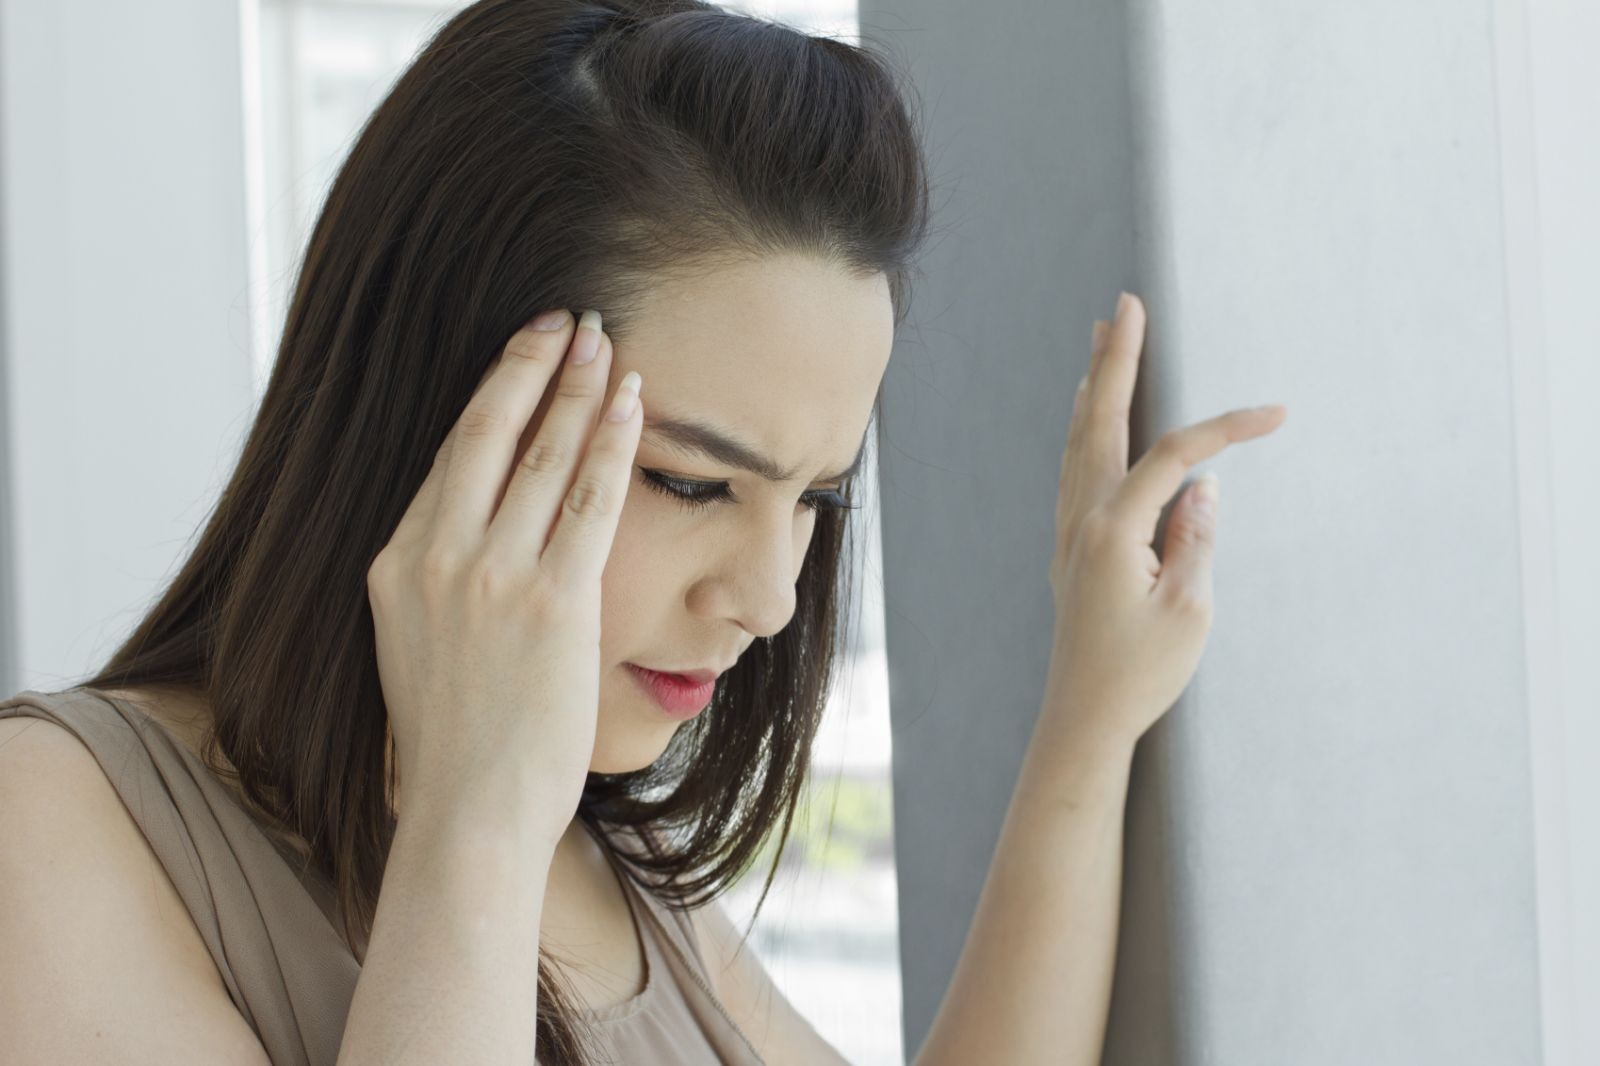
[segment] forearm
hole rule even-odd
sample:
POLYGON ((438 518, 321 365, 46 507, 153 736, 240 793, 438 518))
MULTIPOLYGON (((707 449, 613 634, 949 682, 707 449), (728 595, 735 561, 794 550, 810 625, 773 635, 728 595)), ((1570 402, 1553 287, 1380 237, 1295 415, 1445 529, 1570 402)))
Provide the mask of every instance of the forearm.
POLYGON ((485 792, 480 798, 463 795, 403 807, 385 873, 363 969, 356 986, 338 1057, 339 1066, 425 1064, 448 1062, 526 1064, 534 1062, 537 1008, 538 929, 555 842, 540 822, 507 797, 485 792))
POLYGON ((919 1066, 947 1066, 975 1062, 1048 1062, 1087 1066, 1100 1062, 1111 990, 1119 916, 1124 818, 1133 741, 1092 738, 1075 731, 1067 708, 1050 705, 1048 696, 1028 748, 968 935, 950 984, 915 1063, 919 1066))

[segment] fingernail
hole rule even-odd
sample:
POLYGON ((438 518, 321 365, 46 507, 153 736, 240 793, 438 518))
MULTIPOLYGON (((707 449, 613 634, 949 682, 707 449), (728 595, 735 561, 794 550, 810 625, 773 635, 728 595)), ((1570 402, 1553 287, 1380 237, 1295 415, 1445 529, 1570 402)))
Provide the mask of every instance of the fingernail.
POLYGON ((578 323, 578 332, 572 341, 571 362, 576 365, 584 365, 594 360, 600 347, 601 314, 595 310, 585 310, 578 323), (587 328, 593 335, 585 337, 581 332, 587 328))
POLYGON ((543 313, 532 320, 529 324, 531 329, 539 331, 548 331, 557 329, 564 325, 567 318, 568 312, 564 309, 558 309, 543 313))
POLYGON ((641 375, 636 370, 630 370, 622 379, 618 391, 606 416, 607 421, 620 422, 625 421, 633 414, 642 380, 641 375))
POLYGON ((1219 479, 1215 472, 1209 471, 1195 482, 1196 503, 1199 508, 1208 513, 1213 512, 1219 499, 1219 479))
POLYGON ((1114 322, 1119 320, 1127 303, 1128 295, 1125 291, 1119 291, 1119 293, 1113 320, 1114 322))

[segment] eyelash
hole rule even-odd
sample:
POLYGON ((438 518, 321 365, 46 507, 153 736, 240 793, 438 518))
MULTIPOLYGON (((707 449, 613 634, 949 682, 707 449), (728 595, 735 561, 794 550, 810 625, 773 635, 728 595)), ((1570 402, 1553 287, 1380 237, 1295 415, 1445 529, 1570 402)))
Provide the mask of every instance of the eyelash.
MULTIPOLYGON (((731 501, 734 497, 726 482, 702 482, 670 477, 657 471, 639 468, 645 483, 654 490, 677 501, 689 510, 699 510, 719 502, 731 501), (689 486, 688 491, 675 486, 689 486)), ((819 490, 802 494, 800 503, 812 511, 855 510, 858 505, 848 503, 837 490, 819 490)))

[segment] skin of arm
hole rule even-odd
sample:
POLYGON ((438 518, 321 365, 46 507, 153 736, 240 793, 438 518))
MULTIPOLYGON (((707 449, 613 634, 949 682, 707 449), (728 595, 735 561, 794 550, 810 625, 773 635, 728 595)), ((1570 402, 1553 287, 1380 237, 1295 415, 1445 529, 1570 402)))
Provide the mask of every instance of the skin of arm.
POLYGON ((1100 1061, 1110 1000, 1119 922, 1124 815, 1134 743, 1077 736, 1070 715, 1041 714, 1028 748, 967 938, 944 998, 914 1063, 919 1066, 980 1062, 1050 1062, 1090 1066, 1100 1061))
POLYGON ((337 1061, 338 1066, 400 1066, 453 1062, 524 1064, 535 1061, 539 924, 558 835, 519 801, 515 788, 481 788, 409 801, 403 806, 385 873, 368 948, 354 993, 337 1061))

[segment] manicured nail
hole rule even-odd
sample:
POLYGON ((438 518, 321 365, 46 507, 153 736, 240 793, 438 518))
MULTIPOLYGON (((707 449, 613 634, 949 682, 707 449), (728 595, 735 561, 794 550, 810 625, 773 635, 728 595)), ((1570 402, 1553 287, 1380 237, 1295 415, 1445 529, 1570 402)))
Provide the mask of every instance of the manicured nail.
POLYGON ((642 380, 638 371, 630 370, 623 378, 606 417, 607 421, 619 422, 626 421, 634 412, 642 380))
POLYGON ((571 362, 576 365, 583 365, 589 363, 596 357, 600 344, 599 334, 601 326, 601 313, 593 309, 584 311, 578 323, 578 330, 573 340, 570 354, 571 362), (591 335, 586 337, 583 333, 585 329, 591 331, 591 335))
POLYGON ((531 329, 539 331, 551 331, 562 327, 567 320, 568 312, 564 309, 558 309, 543 313, 532 320, 529 324, 531 329))

